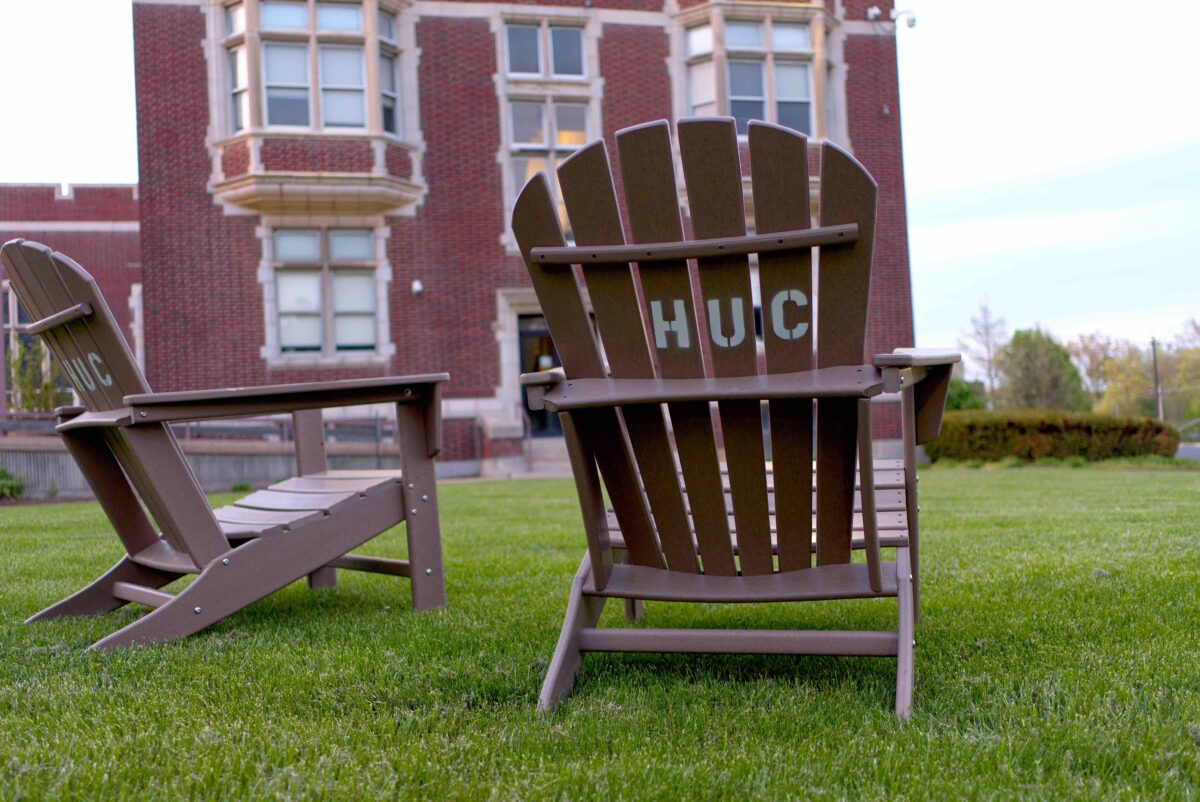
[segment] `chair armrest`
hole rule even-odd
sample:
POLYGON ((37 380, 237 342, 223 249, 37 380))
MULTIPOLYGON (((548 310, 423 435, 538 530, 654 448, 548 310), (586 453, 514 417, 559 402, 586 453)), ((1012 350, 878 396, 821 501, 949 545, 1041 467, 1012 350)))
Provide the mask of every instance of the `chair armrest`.
POLYGON ((879 370, 872 365, 842 366, 792 373, 721 378, 675 379, 570 379, 557 383, 543 394, 544 408, 558 412, 584 408, 693 401, 714 401, 748 399, 763 400, 777 398, 870 397, 883 393, 882 377, 879 370))
POLYGON ((872 361, 874 365, 881 368, 886 367, 901 367, 951 365, 961 361, 961 353, 947 349, 901 348, 896 348, 891 354, 876 354, 872 361))
POLYGON ((559 367, 553 369, 539 372, 522 374, 520 378, 520 384, 526 388, 527 402, 530 410, 544 410, 543 398, 545 393, 548 389, 565 380, 565 371, 559 367))
POLYGON ((447 373, 441 373, 356 380, 260 386, 197 391, 127 395, 124 400, 130 409, 134 424, 245 417, 376 403, 416 403, 436 394, 440 384, 450 379, 447 373))

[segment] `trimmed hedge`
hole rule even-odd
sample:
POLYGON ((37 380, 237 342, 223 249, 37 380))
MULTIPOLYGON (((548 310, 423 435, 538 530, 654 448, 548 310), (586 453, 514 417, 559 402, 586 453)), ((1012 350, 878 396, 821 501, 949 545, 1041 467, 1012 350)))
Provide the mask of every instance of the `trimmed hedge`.
POLYGON ((945 412, 939 437, 924 446, 927 455, 934 461, 941 459, 998 461, 1011 456, 1031 462, 1044 457, 1065 458, 1076 456, 1091 460, 1148 455, 1174 456, 1180 440, 1178 432, 1168 424, 1147 418, 1102 416, 1088 413, 1035 410, 997 411, 962 410, 945 412))

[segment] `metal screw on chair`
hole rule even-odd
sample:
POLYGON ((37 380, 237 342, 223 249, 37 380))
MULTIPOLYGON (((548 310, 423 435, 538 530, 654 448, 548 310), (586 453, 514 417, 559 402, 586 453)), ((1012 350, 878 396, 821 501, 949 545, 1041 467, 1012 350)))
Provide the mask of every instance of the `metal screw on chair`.
POLYGON ((148 412, 144 411, 140 411, 142 412, 139 412, 139 416, 143 418, 147 417, 148 412))
POLYGON ((410 482, 407 487, 411 490, 411 489, 415 489, 415 484, 410 482))
POLYGON ((198 615, 202 612, 202 608, 198 606, 194 608, 194 613, 198 615))
POLYGON ((425 494, 421 496, 421 500, 424 502, 428 502, 430 497, 426 494, 425 494))
POLYGON ((414 516, 418 514, 418 510, 416 508, 412 508, 414 509, 411 509, 410 514, 414 516))
POLYGON ((229 558, 223 558, 222 560, 222 564, 224 565, 228 565, 231 563, 230 562, 229 558))
POLYGON ((425 570, 425 574, 428 575, 432 575, 434 569, 430 568, 426 568, 425 570))

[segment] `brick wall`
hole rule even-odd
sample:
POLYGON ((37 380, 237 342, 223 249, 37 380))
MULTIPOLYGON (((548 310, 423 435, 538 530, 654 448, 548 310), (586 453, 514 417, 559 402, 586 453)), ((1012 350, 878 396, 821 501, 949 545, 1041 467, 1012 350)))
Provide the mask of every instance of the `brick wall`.
POLYGON ((265 171, 298 172, 370 172, 373 162, 372 150, 368 142, 306 136, 302 138, 285 138, 275 137, 262 141, 261 158, 265 171))
POLYGON ((130 185, 77 185, 70 187, 68 195, 60 195, 58 185, 42 185, 0 184, 0 221, 138 221, 137 187, 130 185))
POLYGON ((212 166, 204 140, 209 120, 206 65, 202 43, 206 26, 199 6, 137 4, 133 6, 143 262, 147 377, 152 387, 161 391, 264 383, 267 378, 257 348, 263 341, 261 289, 254 274, 262 252, 254 233, 257 218, 225 216, 206 188, 212 166))

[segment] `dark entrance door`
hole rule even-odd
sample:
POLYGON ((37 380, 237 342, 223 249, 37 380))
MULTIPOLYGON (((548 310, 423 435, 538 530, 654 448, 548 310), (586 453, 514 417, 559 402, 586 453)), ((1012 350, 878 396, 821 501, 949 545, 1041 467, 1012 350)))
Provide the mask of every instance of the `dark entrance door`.
MULTIPOLYGON (((540 315, 521 315, 519 319, 519 338, 521 369, 522 373, 527 373, 551 369, 561 364, 553 345, 545 318, 540 315)), ((557 414, 544 410, 528 410, 526 391, 522 389, 522 402, 530 423, 530 434, 534 437, 554 437, 563 435, 557 414)))

